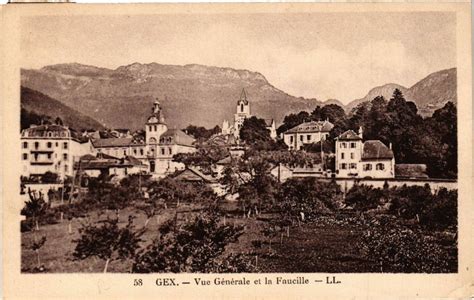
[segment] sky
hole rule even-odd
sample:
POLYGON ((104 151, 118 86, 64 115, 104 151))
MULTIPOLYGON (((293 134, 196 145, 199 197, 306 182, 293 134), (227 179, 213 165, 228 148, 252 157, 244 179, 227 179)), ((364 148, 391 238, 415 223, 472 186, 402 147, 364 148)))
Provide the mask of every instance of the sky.
POLYGON ((337 99, 346 104, 352 100, 364 97, 371 88, 388 83, 396 83, 409 87, 433 72, 449 68, 456 67, 456 21, 454 13, 438 12, 363 12, 357 13, 340 12, 328 13, 207 14, 111 16, 91 15, 85 16, 44 16, 26 17, 22 20, 21 33, 21 59, 23 68, 40 68, 47 65, 74 62, 113 69, 136 62, 183 65, 188 64, 199 64, 248 70, 259 72, 274 86, 294 96, 321 100, 337 99))

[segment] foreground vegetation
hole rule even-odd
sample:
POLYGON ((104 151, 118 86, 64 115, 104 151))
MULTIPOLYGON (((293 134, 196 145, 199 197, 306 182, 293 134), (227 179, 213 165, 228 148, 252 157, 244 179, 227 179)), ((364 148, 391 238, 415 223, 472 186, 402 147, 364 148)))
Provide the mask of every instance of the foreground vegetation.
POLYGON ((375 189, 369 186, 355 185, 345 196, 335 182, 318 182, 315 178, 292 179, 282 184, 274 181, 268 182, 256 175, 250 182, 239 187, 242 193, 238 201, 228 201, 218 197, 205 185, 179 181, 169 177, 159 181, 144 180, 134 176, 127 177, 116 186, 105 177, 89 181, 89 191, 83 200, 52 208, 37 195, 32 194, 23 211, 26 218, 22 223, 22 271, 28 272, 315 272, 457 272, 457 192, 441 189, 433 194, 428 186, 375 189), (260 187, 259 183, 270 188, 253 190, 260 187))

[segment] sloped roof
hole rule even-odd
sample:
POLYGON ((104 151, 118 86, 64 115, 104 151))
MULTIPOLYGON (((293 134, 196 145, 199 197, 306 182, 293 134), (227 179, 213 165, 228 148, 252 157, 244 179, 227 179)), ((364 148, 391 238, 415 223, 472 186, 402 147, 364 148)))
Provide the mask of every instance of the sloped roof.
POLYGON ((234 145, 238 142, 233 134, 217 134, 212 136, 211 137, 207 142, 209 144, 220 146, 227 146, 234 145))
POLYGON ((306 122, 296 126, 286 131, 285 133, 297 133, 316 132, 329 132, 334 126, 331 122, 327 121, 312 121, 310 122, 306 122))
POLYGON ((208 183, 212 183, 216 182, 216 179, 210 176, 204 174, 200 171, 195 168, 189 167, 184 170, 178 173, 175 177, 175 178, 187 181, 203 181, 208 183))
POLYGON ((362 138, 352 130, 348 130, 346 131, 337 137, 338 140, 362 140, 362 138))
POLYGON ((47 137, 49 132, 50 133, 55 137, 67 137, 68 133, 70 133, 70 131, 67 127, 59 125, 32 125, 31 127, 23 130, 22 133, 23 136, 32 137, 47 137))
POLYGON ((97 155, 101 154, 100 157, 95 157, 91 155, 85 155, 81 157, 80 162, 75 162, 75 170, 80 168, 85 170, 90 169, 105 169, 115 167, 120 167, 118 168, 126 167, 141 166, 145 166, 141 161, 136 158, 132 156, 127 156, 124 158, 120 159, 100 153, 97 155))
POLYGON ((80 157, 80 161, 85 161, 96 160, 97 158, 96 156, 89 154, 85 154, 87 155, 84 155, 80 157))
POLYGON ((133 138, 129 137, 124 137, 126 138, 111 138, 99 139, 95 140, 92 142, 95 148, 96 147, 123 147, 128 147, 132 142, 133 138))
POLYGON ((141 161, 133 156, 127 155, 129 156, 126 156, 124 161, 132 165, 144 165, 141 161))
POLYGON ((97 158, 106 159, 118 159, 120 158, 104 153, 100 152, 98 153, 97 154, 97 158))
POLYGON ((161 135, 160 140, 160 144, 163 143, 167 143, 165 139, 171 137, 171 144, 176 144, 186 146, 194 146, 195 139, 189 135, 188 135, 181 130, 177 129, 168 129, 166 132, 161 135))
POLYGON ((364 142, 363 147, 362 160, 383 159, 391 159, 394 157, 393 153, 394 152, 379 140, 369 140, 364 142))
POLYGON ((321 173, 323 170, 323 168, 321 164, 314 164, 313 167, 297 167, 293 168, 293 172, 296 173, 321 173))

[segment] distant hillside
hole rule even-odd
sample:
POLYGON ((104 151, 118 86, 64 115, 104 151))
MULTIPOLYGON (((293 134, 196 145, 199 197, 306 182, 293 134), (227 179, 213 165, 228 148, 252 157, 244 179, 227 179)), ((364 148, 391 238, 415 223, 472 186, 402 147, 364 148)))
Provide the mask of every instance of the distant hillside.
POLYGON ((32 114, 49 116, 53 120, 60 116, 65 126, 66 125, 77 130, 90 129, 103 129, 103 126, 95 120, 76 111, 58 101, 47 96, 39 92, 22 86, 21 89, 21 108, 25 110, 28 113, 32 114))
POLYGON ((136 63, 113 70, 82 65, 74 63, 48 66, 38 70, 21 70, 22 85, 42 92, 70 107, 99 121, 110 127, 127 127, 133 129, 142 129, 150 111, 152 102, 158 97, 164 108, 165 120, 171 126, 184 127, 190 124, 211 127, 222 124, 223 119, 232 120, 236 104, 242 88, 246 89, 251 105, 252 114, 265 118, 273 118, 279 123, 287 113, 313 109, 322 103, 315 99, 297 98, 287 94, 271 85, 262 74, 245 70, 239 70, 198 65, 188 65, 184 66, 136 63))
POLYGON ((364 98, 354 100, 347 104, 345 108, 347 112, 349 112, 359 104, 365 102, 373 100, 374 98, 378 96, 383 96, 386 100, 390 99, 393 94, 393 91, 398 88, 400 90, 401 90, 404 95, 406 94, 407 88, 397 84, 389 83, 391 84, 385 84, 385 85, 372 88, 364 98))
POLYGON ((371 89, 367 95, 363 98, 354 100, 345 106, 346 111, 349 112, 360 103, 373 100, 377 96, 384 96, 388 101, 391 97, 396 88, 400 89, 408 101, 413 101, 417 106, 419 113, 424 116, 431 116, 434 111, 444 106, 449 101, 457 104, 457 85, 456 68, 452 68, 433 73, 424 78, 408 89, 398 84, 388 84, 371 89))
POLYGON ((327 99, 326 101, 322 102, 322 106, 323 105, 335 104, 343 108, 346 106, 343 103, 336 99, 327 99))
POLYGON ((263 75, 257 72, 192 64, 183 66, 173 65, 164 65, 155 63, 145 64, 136 63, 119 67, 114 70, 73 63, 47 66, 37 70, 21 70, 22 85, 54 98, 71 108, 98 121, 108 127, 138 129, 142 129, 150 111, 152 102, 158 97, 164 109, 165 119, 170 127, 184 128, 190 124, 209 128, 222 124, 223 119, 232 120, 236 103, 242 89, 245 88, 250 101, 252 114, 268 119, 273 118, 280 124, 285 115, 303 110, 311 111, 318 105, 336 104, 342 106, 348 112, 361 102, 368 101, 380 95, 390 100, 395 88, 399 88, 404 94, 407 100, 414 101, 423 115, 431 115, 434 110, 442 106, 448 101, 456 102, 456 69, 443 70, 430 75, 408 89, 395 83, 388 84, 371 89, 365 97, 353 101, 345 106, 338 100, 332 99, 322 102, 316 99, 299 98, 289 95, 270 84, 263 75))
POLYGON ((416 103, 420 113, 423 115, 431 115, 436 110, 444 106, 449 101, 457 104, 457 72, 456 68, 449 69, 436 72, 429 75, 411 87, 407 92, 407 97, 411 99, 416 103))

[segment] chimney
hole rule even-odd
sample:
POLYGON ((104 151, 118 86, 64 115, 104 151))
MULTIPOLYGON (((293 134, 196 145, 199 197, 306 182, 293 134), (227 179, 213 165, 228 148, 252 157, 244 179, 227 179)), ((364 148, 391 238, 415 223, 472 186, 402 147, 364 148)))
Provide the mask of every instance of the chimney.
POLYGON ((358 135, 362 140, 363 136, 363 130, 362 126, 360 126, 358 131, 358 135))
POLYGON ((392 149, 392 143, 390 141, 389 145, 389 149, 392 149))

